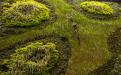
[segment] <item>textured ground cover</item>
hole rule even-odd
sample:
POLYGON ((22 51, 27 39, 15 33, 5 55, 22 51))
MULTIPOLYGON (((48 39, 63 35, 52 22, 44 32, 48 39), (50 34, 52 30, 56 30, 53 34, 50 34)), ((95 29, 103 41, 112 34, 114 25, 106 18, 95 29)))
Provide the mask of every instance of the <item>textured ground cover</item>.
MULTIPOLYGON (((42 36, 38 36, 34 39, 36 40, 24 40, 23 44, 22 42, 21 42, 14 44, 12 44, 14 45, 5 49, 7 50, 4 50, 4 51, 0 53, 1 57, 0 59, 1 65, 0 63, 1 69, 0 67, 1 74, 5 75, 7 74, 11 75, 15 74, 15 75, 19 74, 28 75, 36 75, 37 73, 39 74, 46 75, 50 74, 48 75, 64 75, 66 71, 68 64, 69 59, 71 54, 71 50, 68 40, 66 38, 57 36, 57 37, 52 36, 48 36, 40 35, 42 36), (52 55, 51 56, 51 59, 45 59, 50 61, 46 62, 48 63, 48 65, 43 67, 43 69, 38 66, 39 67, 34 67, 35 66, 34 63, 36 61, 39 59, 36 55, 34 56, 32 56, 33 57, 33 61, 32 60, 31 59, 26 58, 22 58, 24 53, 25 56, 26 55, 29 55, 31 52, 31 50, 30 51, 26 51, 26 50, 37 48, 34 46, 37 46, 41 48, 42 48, 46 47, 45 48, 52 51, 53 52, 49 54, 51 55, 47 55, 48 56, 52 55), (53 50, 52 48, 48 49, 49 47, 53 47, 55 44, 56 46, 55 50, 56 49, 57 49, 56 53, 51 50, 53 50), (39 43, 32 44, 32 42, 44 42, 42 43, 46 45, 40 46, 37 45, 42 45, 41 43, 37 44, 39 43), (47 44, 49 45, 46 44, 51 42, 52 44, 53 42, 53 46, 51 43, 51 45, 47 44), (33 68, 32 66, 32 63, 33 62, 33 68), (29 54, 25 54, 26 52, 29 54), (9 52, 6 51, 10 50, 9 51, 9 52), (27 65, 31 64, 30 65, 30 66, 27 65), (24 71, 24 72, 22 71, 23 69, 24 71), (17 62, 22 62, 20 63, 17 62), (16 50, 17 48, 17 52, 16 50), (32 61, 31 63, 30 61, 31 61, 32 61), (40 68, 40 72, 39 70, 40 68), (23 66, 25 67, 22 67, 23 66), (49 67, 50 66, 52 67, 49 67)), ((45 56, 44 56, 45 58, 47 57, 45 56)), ((43 59, 44 61, 46 60, 44 59, 43 59)), ((37 66, 37 61, 36 64, 37 66)), ((30 57, 32 57, 30 56, 28 56, 30 57)), ((38 62, 39 64, 39 61, 38 62)))
MULTIPOLYGON (((37 0, 40 2, 42 2, 51 5, 57 17, 56 16, 56 20, 53 21, 55 22, 45 23, 46 26, 42 27, 37 26, 28 28, 13 28, 14 33, 10 33, 6 35, 3 33, 4 36, 0 37, 0 52, 2 56, 5 56, 4 51, 9 53, 9 49, 13 49, 13 47, 19 47, 19 45, 14 45, 17 44, 24 44, 24 42, 32 40, 37 40, 38 36, 44 35, 47 36, 48 34, 52 34, 52 36, 57 35, 62 36, 68 38, 68 40, 72 49, 72 52, 68 68, 66 72, 67 75, 86 75, 104 64, 105 63, 111 58, 111 54, 108 48, 107 40, 109 35, 118 27, 120 27, 120 20, 121 22, 120 14, 118 19, 105 20, 101 20, 93 19, 88 17, 84 14, 78 10, 80 6, 80 3, 84 1, 85 0, 71 0, 71 2, 67 2, 66 0, 45 0, 41 1, 37 0), (19 29, 21 33, 20 33, 16 31, 19 29)), ((7 58, 6 57, 2 57, 5 58, 7 58)), ((7 29, 9 29, 8 27, 7 29)))

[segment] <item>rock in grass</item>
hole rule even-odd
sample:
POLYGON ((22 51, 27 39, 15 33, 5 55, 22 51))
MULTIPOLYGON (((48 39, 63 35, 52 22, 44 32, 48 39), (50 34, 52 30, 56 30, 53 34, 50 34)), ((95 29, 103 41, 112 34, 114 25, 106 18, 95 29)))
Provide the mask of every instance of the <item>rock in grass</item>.
POLYGON ((42 21, 45 20, 49 19, 49 9, 44 5, 35 1, 19 1, 17 2, 12 4, 11 7, 3 11, 2 18, 3 23, 7 26, 33 26, 41 24, 42 21))
POLYGON ((86 2, 82 2, 80 5, 81 8, 86 11, 90 13, 97 14, 105 15, 109 15, 113 14, 113 9, 108 5, 107 4, 96 1, 84 1, 86 2))

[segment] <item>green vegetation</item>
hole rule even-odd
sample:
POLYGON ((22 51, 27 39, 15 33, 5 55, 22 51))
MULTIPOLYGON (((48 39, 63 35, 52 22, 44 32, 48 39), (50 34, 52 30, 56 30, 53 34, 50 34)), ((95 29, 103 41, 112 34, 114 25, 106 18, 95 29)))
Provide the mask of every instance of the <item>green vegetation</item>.
MULTIPOLYGON (((56 35, 60 35, 64 37, 68 38, 70 44, 72 48, 72 52, 71 57, 68 68, 66 74, 69 75, 89 75, 87 74, 101 66, 109 60, 112 55, 109 50, 108 47, 107 40, 109 35, 118 27, 120 27, 121 23, 121 18, 119 14, 119 18, 114 20, 101 20, 91 19, 82 14, 82 12, 80 12, 76 9, 73 8, 80 7, 80 3, 84 1, 85 0, 75 0, 72 5, 65 2, 67 1, 63 0, 44 0, 46 3, 53 7, 53 9, 55 12, 57 17, 54 23, 49 23, 46 27, 41 29, 39 26, 34 27, 29 29, 30 28, 23 28, 24 32, 19 34, 10 34, 7 36, 0 37, 0 51, 5 51, 10 49, 8 48, 18 43, 25 42, 29 40, 37 40, 35 39, 37 36, 46 35, 51 35, 55 36, 56 35), (77 26, 77 28, 74 28, 73 24, 77 26)), ((110 15, 114 12, 112 10, 109 14, 109 11, 104 11, 107 13, 102 15, 110 15)), ((37 0, 40 1, 41 3, 41 0, 37 0)), ((99 11, 102 12, 102 11, 103 10, 99 11)), ((98 14, 100 13, 95 13, 98 14)), ((17 31, 17 28, 16 29, 17 31)))
POLYGON ((17 1, 15 2, 20 1, 22 2, 23 1, 36 1, 34 0, 10 0, 13 1, 17 1))
POLYGON ((17 74, 28 75, 30 74, 35 75, 48 75, 48 71, 52 68, 53 68, 59 57, 58 49, 57 51, 56 49, 56 45, 53 43, 48 43, 44 44, 41 42, 35 42, 37 43, 33 43, 22 48, 17 49, 14 54, 12 54, 10 59, 5 61, 5 62, 10 69, 10 75, 19 75, 17 74))
POLYGON ((13 3, 11 7, 6 10, 3 11, 2 19, 4 22, 6 26, 32 26, 41 24, 42 21, 45 20, 49 19, 49 9, 44 5, 40 3, 33 1, 29 1, 25 2, 21 2, 13 3))
POLYGON ((96 1, 85 1, 87 2, 82 2, 80 5, 80 6, 83 10, 87 10, 86 11, 94 14, 98 14, 109 15, 113 14, 113 9, 108 5, 107 4, 96 1))
POLYGON ((13 2, 22 1, 20 2, 27 1, 36 1, 34 0, 5 0, 8 2, 13 2))

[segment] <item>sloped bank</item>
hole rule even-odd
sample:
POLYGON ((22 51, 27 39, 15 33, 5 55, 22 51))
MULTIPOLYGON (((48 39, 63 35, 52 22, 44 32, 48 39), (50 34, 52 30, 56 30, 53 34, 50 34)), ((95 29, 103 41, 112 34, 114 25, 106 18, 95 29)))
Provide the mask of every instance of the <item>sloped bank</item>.
POLYGON ((111 59, 106 62, 108 63, 106 63, 95 70, 88 74, 91 75, 120 75, 121 73, 121 69, 120 71, 121 67, 120 68, 121 64, 120 62, 121 60, 121 28, 117 28, 109 37, 107 42, 108 44, 109 50, 112 54, 112 58, 111 59))

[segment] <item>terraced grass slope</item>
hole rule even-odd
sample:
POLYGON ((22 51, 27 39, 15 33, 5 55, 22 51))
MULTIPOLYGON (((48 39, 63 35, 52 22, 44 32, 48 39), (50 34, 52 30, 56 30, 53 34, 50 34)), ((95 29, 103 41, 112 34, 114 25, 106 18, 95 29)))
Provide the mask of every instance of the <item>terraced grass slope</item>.
MULTIPOLYGON (((54 18, 55 20, 54 21, 50 19, 48 22, 44 22, 43 25, 44 26, 37 26, 26 28, 10 28, 2 26, 2 23, 1 26, 2 29, 1 29, 0 46, 0 54, 6 54, 3 52, 9 53, 9 49, 11 49, 19 47, 19 45, 14 45, 17 44, 23 44, 30 40, 32 41, 36 40, 42 36, 42 35, 47 36, 47 35, 51 35, 54 37, 55 35, 60 36, 67 38, 70 44, 71 48, 71 58, 70 58, 68 67, 66 73, 66 75, 87 75, 92 71, 103 65, 105 63, 110 59, 112 55, 108 48, 107 40, 109 35, 118 27, 120 27, 121 23, 121 20, 120 15, 115 19, 111 19, 107 20, 103 19, 104 20, 97 19, 93 19, 87 16, 81 12, 79 7, 81 2, 85 1, 83 0, 67 0, 69 1, 63 0, 36 0, 39 2, 45 3, 49 9, 53 11, 50 12, 56 14, 54 18)), ((5 58, 7 57, 1 57, 1 60, 5 58)), ((53 17, 51 17, 52 18, 53 20, 53 17)))

